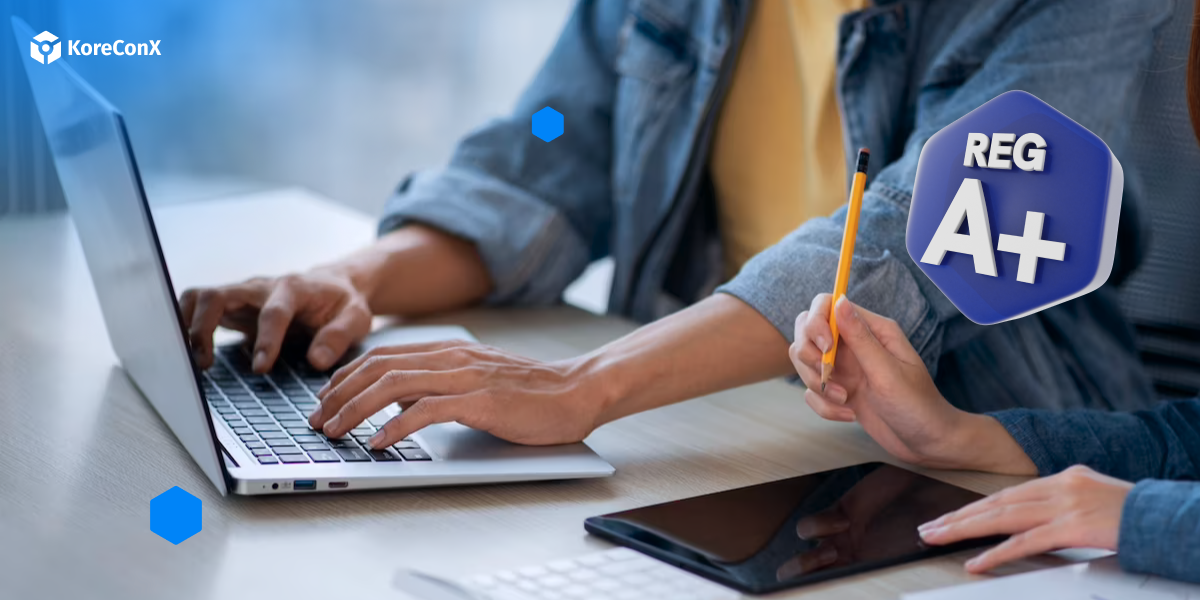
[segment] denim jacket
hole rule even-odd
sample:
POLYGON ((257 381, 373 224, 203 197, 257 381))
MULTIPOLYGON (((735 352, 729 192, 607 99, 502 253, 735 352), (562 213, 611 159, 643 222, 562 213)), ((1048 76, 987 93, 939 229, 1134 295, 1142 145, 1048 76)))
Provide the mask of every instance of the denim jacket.
MULTIPOLYGON (((565 287, 593 260, 610 255, 616 263, 608 311, 643 321, 653 320, 711 293, 720 281, 721 252, 707 162, 716 116, 728 85, 750 7, 748 0, 581 0, 553 50, 510 116, 488 123, 462 140, 448 166, 409 177, 389 202, 379 230, 386 232, 411 221, 428 224, 476 244, 495 285, 488 303, 536 305, 558 302, 565 287), (530 115, 548 105, 565 115, 565 135, 548 143, 530 135, 530 115)), ((1023 89, 1043 99, 1102 137, 1120 158, 1157 27, 1169 16, 1171 0, 878 0, 876 5, 841 20, 836 83, 849 165, 853 148, 870 147, 873 155, 848 293, 858 303, 898 320, 950 400, 980 412, 1015 406, 1137 408, 1152 395, 1133 348, 1132 332, 1119 314, 1111 287, 1024 319, 984 329, 964 318, 909 259, 904 240, 916 165, 923 144, 934 132, 1006 90, 1023 89)), ((844 210, 811 220, 749 262, 735 278, 716 289, 747 302, 791 340, 794 320, 816 294, 832 289, 844 220, 844 210)), ((1116 279, 1135 265, 1141 247, 1135 202, 1128 192, 1123 207, 1116 279)), ((1126 168, 1131 185, 1138 178, 1126 168)))
POLYGON ((1200 399, 1160 404, 1155 409, 1130 413, 1105 413, 1093 411, 1068 411, 1060 413, 1021 409, 1005 411, 993 414, 1026 452, 1043 476, 1054 474, 1074 464, 1084 464, 1100 472, 1137 483, 1127 497, 1122 511, 1118 540, 1118 553, 1121 566, 1127 570, 1200 583, 1200 484, 1195 481, 1200 478, 1200 399))

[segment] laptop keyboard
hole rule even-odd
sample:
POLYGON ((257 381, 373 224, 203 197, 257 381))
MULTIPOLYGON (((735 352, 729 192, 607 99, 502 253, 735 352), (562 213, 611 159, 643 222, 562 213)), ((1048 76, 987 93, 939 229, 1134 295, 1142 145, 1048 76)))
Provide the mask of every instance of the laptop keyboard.
POLYGON ((409 437, 384 450, 371 449, 367 441, 389 418, 381 411, 341 438, 330 438, 309 426, 307 420, 319 403, 315 395, 329 379, 329 374, 315 370, 304 360, 280 358, 270 373, 259 375, 252 371, 249 355, 239 346, 225 346, 217 349, 214 365, 204 373, 203 386, 212 411, 227 423, 245 450, 264 465, 353 462, 429 461, 432 457, 409 437))

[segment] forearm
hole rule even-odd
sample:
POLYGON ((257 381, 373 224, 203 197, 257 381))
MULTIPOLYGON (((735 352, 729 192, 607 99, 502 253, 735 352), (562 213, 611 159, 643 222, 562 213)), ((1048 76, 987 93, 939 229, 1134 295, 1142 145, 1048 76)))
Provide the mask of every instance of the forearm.
POLYGON ((473 244, 428 227, 414 224, 402 227, 378 238, 373 244, 334 263, 320 268, 337 271, 349 277, 355 287, 366 297, 373 314, 412 316, 464 307, 480 302, 490 291, 492 286, 488 272, 473 244))
POLYGON ((1056 412, 1020 409, 999 412, 993 415, 1020 445, 1037 466, 1041 476, 1056 473, 1076 464, 1082 464, 1102 473, 1130 481, 1148 478, 1171 479, 1196 479, 1200 473, 1200 400, 1163 402, 1154 409, 1129 413, 1117 413, 1083 410, 1056 412))
POLYGON ((1200 484, 1191 482, 1144 480, 1132 490, 1126 500, 1122 513, 1117 549, 1122 567, 1127 570, 1200 583, 1200 571, 1195 568, 1200 562, 1200 540, 1196 534, 1200 529, 1200 484))
POLYGON ((581 374, 602 390, 594 401, 599 403, 597 426, 634 413, 731 388, 785 375, 791 372, 787 351, 788 343, 773 325, 747 304, 731 296, 717 294, 684 310, 655 322, 609 344, 579 360, 581 374))

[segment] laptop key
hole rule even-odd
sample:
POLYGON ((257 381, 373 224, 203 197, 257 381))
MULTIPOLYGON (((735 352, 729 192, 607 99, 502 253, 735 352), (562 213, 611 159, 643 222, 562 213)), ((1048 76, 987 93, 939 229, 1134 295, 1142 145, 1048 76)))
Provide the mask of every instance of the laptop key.
POLYGON ((336 452, 327 450, 322 451, 311 451, 308 453, 314 462, 320 463, 335 462, 340 462, 340 458, 336 452))
POLYGON ((246 417, 246 422, 253 424, 267 424, 274 423, 274 420, 272 418, 264 416, 252 416, 250 417, 246 417))
POLYGON ((275 453, 279 455, 298 454, 303 454, 304 451, 293 446, 291 447, 286 447, 274 448, 275 453))
POLYGON ((267 445, 273 448, 294 447, 294 445, 290 439, 269 439, 265 441, 267 445))
POLYGON ((370 462, 371 458, 367 453, 362 450, 355 448, 336 449, 335 451, 341 458, 347 462, 370 462))
POLYGON ((336 449, 355 449, 359 448, 358 444, 351 440, 335 439, 329 439, 328 442, 329 446, 336 449))
POLYGON ((238 435, 249 434, 253 433, 253 430, 249 427, 241 426, 243 427, 233 427, 232 432, 238 435))
POLYGON ((273 456, 260 456, 257 461, 261 464, 279 464, 279 460, 273 456))
POLYGON ((263 448, 258 449, 254 449, 251 451, 256 457, 267 456, 271 456, 273 452, 269 449, 263 448))
POLYGON ((281 431, 275 430, 277 431, 261 432, 260 435, 263 439, 285 439, 289 438, 288 434, 281 431))
POLYGON ((311 450, 315 451, 324 450, 329 450, 329 446, 323 443, 301 443, 300 447, 306 450, 311 450))
POLYGON ((393 448, 397 450, 410 449, 420 449, 420 446, 416 442, 410 441, 402 441, 392 445, 393 448))
POLYGON ((242 415, 247 418, 256 417, 267 417, 267 411, 260 409, 247 409, 242 411, 242 415))
POLYGON ((400 458, 388 450, 369 450, 368 453, 376 462, 390 462, 399 461, 400 458))
POLYGON ((297 442, 304 443, 314 443, 323 442, 323 440, 320 436, 314 435, 297 435, 293 437, 297 442))
POLYGON ((254 441, 250 442, 245 442, 246 447, 252 450, 266 448, 266 444, 260 441, 254 441))
POLYGON ((310 461, 306 455, 302 454, 286 454, 280 456, 281 461, 286 464, 309 463, 310 461))
POLYGON ((248 433, 239 435, 239 439, 245 442, 257 441, 258 437, 252 433, 248 433))
POLYGON ((406 461, 429 461, 433 459, 423 450, 419 449, 402 449, 398 451, 406 461))

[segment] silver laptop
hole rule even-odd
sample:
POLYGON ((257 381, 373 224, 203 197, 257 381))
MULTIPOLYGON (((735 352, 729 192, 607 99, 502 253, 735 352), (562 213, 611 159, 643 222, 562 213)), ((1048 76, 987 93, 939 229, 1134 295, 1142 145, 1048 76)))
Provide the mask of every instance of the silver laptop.
MULTIPOLYGON (((307 417, 317 404, 315 394, 329 374, 316 372, 303 361, 286 357, 268 374, 258 376, 249 370, 247 356, 239 346, 221 347, 214 367, 200 372, 192 360, 182 320, 121 114, 60 59, 35 61, 24 44, 35 43, 35 31, 14 16, 13 28, 66 199, 79 235, 113 347, 128 374, 205 473, 223 494, 278 494, 609 476, 614 469, 582 443, 551 447, 527 447, 510 444, 484 433, 453 423, 430 426, 385 451, 371 450, 364 441, 399 410, 394 406, 379 413, 342 438, 331 439, 307 427, 307 417)), ((471 337, 459 327, 414 327, 379 331, 363 346, 471 337)))

